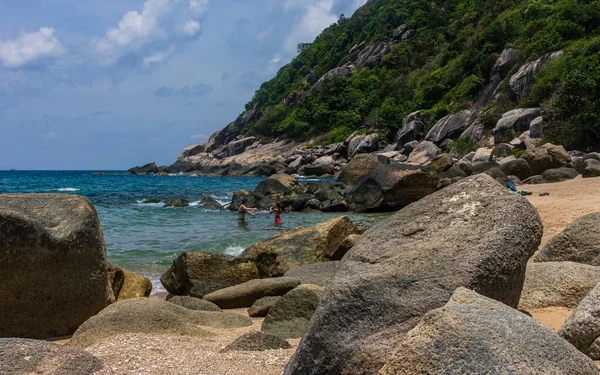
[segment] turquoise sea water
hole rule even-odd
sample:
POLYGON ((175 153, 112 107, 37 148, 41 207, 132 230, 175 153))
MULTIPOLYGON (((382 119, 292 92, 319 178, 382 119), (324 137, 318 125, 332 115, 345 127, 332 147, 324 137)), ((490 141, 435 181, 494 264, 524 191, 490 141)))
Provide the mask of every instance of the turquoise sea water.
MULTIPOLYGON (((259 240, 297 226, 309 226, 336 217, 340 214, 312 213, 291 213, 283 215, 283 226, 275 227, 273 217, 266 212, 259 212, 256 218, 248 217, 246 226, 238 226, 236 213, 206 209, 198 204, 203 195, 208 195, 223 203, 229 202, 234 191, 242 189, 251 190, 260 182, 261 178, 245 177, 138 176, 130 175, 95 175, 90 171, 0 171, 0 193, 53 193, 76 194, 88 197, 96 207, 105 238, 109 260, 116 264, 149 277, 153 282, 156 291, 163 290, 158 279, 163 272, 180 253, 186 251, 216 252, 237 255, 245 248, 259 240), (165 199, 177 196, 185 197, 192 205, 188 208, 163 208, 161 204, 142 204, 143 199, 165 199)), ((350 214, 353 220, 362 225, 371 225, 381 220, 383 216, 350 214)))

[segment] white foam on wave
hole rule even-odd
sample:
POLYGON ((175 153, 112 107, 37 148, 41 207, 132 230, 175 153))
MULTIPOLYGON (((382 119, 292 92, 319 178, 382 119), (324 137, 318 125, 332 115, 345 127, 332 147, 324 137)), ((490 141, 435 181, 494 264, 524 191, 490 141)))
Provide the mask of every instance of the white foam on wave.
POLYGON ((66 188, 62 188, 56 189, 57 191, 64 192, 75 192, 81 190, 77 188, 68 187, 66 188))
POLYGON ((155 295, 162 292, 167 292, 167 291, 161 283, 159 278, 149 277, 150 280, 152 284, 152 290, 151 295, 155 295))
POLYGON ((196 207, 200 205, 200 201, 193 201, 195 202, 191 202, 190 201, 189 206, 196 207))
POLYGON ((155 203, 144 203, 144 200, 137 200, 135 204, 132 204, 136 206, 151 207, 163 207, 164 203, 163 202, 155 203))
POLYGON ((224 250, 224 254, 229 255, 235 256, 239 256, 245 249, 244 247, 238 246, 230 246, 224 250))

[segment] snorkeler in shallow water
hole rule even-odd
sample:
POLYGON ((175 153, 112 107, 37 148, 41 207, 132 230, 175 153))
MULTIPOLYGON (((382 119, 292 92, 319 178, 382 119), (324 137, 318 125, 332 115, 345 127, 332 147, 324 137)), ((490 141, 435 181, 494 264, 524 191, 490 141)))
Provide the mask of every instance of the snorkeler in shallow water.
POLYGON ((246 214, 248 214, 252 216, 256 216, 255 214, 250 211, 255 210, 257 209, 255 208, 251 208, 246 206, 248 202, 249 201, 245 198, 244 198, 238 210, 238 216, 237 221, 243 223, 245 222, 246 214))

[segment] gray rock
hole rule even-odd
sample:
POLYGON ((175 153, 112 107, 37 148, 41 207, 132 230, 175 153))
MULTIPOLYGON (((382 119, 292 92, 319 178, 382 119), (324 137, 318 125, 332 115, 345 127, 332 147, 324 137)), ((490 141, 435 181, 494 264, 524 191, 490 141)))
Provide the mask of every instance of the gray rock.
POLYGON ((542 234, 542 224, 536 210, 525 198, 515 195, 485 174, 467 178, 410 205, 383 222, 369 229, 343 259, 340 271, 329 285, 298 349, 288 364, 284 375, 313 374, 376 374, 406 335, 428 311, 443 306, 457 287, 464 286, 514 307, 518 304, 524 279, 527 260, 538 247, 542 234))
POLYGON ((186 200, 180 197, 176 197, 174 198, 170 198, 166 200, 163 206, 164 207, 188 207, 190 203, 186 200))
POLYGON ((209 196, 203 196, 200 202, 201 205, 209 209, 218 210, 223 210, 223 206, 215 199, 209 196))
POLYGON ((437 156, 441 153, 441 149, 437 147, 434 143, 427 141, 423 141, 416 146, 410 154, 407 160, 407 163, 415 163, 423 165, 427 164, 437 156))
POLYGON ((185 148, 184 149, 179 156, 177 160, 182 160, 186 158, 200 154, 205 153, 207 148, 207 144, 204 142, 189 146, 185 148))
POLYGON ((467 110, 455 114, 449 115, 441 119, 428 133, 425 138, 426 141, 432 142, 438 145, 443 141, 447 139, 458 139, 461 134, 465 131, 470 124, 470 121, 472 113, 467 110))
POLYGON ((570 156, 562 146, 556 146, 549 143, 531 150, 525 151, 521 156, 521 158, 527 161, 532 171, 533 175, 540 175, 545 171, 549 169, 554 169, 562 167, 572 162, 572 160, 570 156))
POLYGON ((332 255, 342 241, 350 235, 360 233, 360 229, 346 215, 306 228, 296 228, 256 243, 245 250, 241 256, 254 262, 257 266, 262 277, 275 277, 282 276, 290 269, 307 264, 329 261, 332 255))
POLYGON ((580 353, 554 333, 528 316, 497 301, 484 297, 464 288, 459 288, 444 307, 429 312, 417 326, 409 332, 406 339, 379 373, 380 375, 453 374, 569 374, 592 375, 598 371, 594 363, 580 353))
POLYGON ((254 190, 254 194, 257 194, 263 196, 269 196, 281 194, 281 195, 287 193, 290 189, 282 184, 279 180, 268 178, 259 183, 254 190))
POLYGON ((357 154, 368 153, 377 151, 379 148, 380 137, 376 134, 369 134, 363 138, 354 151, 354 153, 348 156, 353 157, 357 154))
MULTIPOLYGON (((304 265, 290 270, 283 276, 296 278, 300 279, 302 284, 309 284, 318 285, 324 287, 334 278, 340 266, 340 261, 332 261, 328 262, 322 262, 304 265)), ((358 235, 352 235, 348 237, 357 236, 358 235)))
POLYGON ((262 332, 251 332, 243 335, 227 346, 221 352, 242 351, 259 351, 283 349, 291 349, 292 347, 288 342, 280 337, 262 332))
POLYGON ((115 300, 108 275, 106 261, 106 248, 95 208, 87 198, 73 195, 49 194, 11 194, 0 196, 0 337, 44 338, 70 335, 86 320, 115 300))
POLYGON ((600 283, 589 292, 569 317, 559 332, 559 335, 574 346, 580 351, 595 360, 600 360, 600 317, 599 313, 600 307, 600 283))
POLYGON ((343 79, 347 80, 352 76, 356 68, 352 66, 342 66, 333 69, 324 74, 314 85, 310 90, 321 90, 325 87, 326 81, 337 79, 343 79))
POLYGON ((540 116, 532 120, 529 126, 530 137, 533 138, 543 138, 543 130, 544 126, 543 117, 540 116))
POLYGON ((535 258, 535 262, 564 261, 569 261, 587 264, 596 266, 600 266, 600 212, 586 215, 579 218, 571 223, 561 232, 549 240, 545 246, 535 258))
POLYGON ((493 131, 495 143, 509 142, 518 135, 529 130, 529 127, 532 120, 540 116, 540 108, 529 108, 527 109, 520 109, 505 113, 497 123, 493 131))
POLYGON ((24 375, 29 374, 70 375, 92 375, 98 373, 104 367, 101 361, 97 358, 83 350, 43 341, 13 338, 0 338, 0 374, 24 375))
POLYGON ((309 284, 303 284, 283 296, 270 310, 262 325, 261 331, 285 338, 299 338, 303 336, 307 326, 319 303, 319 301, 324 291, 323 287, 309 284))
POLYGON ((140 167, 135 167, 128 170, 127 174, 142 175, 150 174, 154 174, 158 173, 158 168, 155 162, 153 162, 140 167))
POLYGON ((520 180, 524 180, 532 176, 533 174, 529 165, 524 159, 517 159, 506 162, 500 165, 500 169, 507 175, 512 175, 517 176, 520 180))
POLYGON ((227 147, 227 155, 231 157, 231 156, 235 156, 240 154, 244 152, 245 151, 247 147, 251 146, 256 140, 256 138, 252 137, 247 137, 249 138, 244 138, 240 140, 234 141, 228 144, 227 147))
POLYGON ((564 167, 560 168, 554 169, 549 169, 543 172, 541 176, 543 179, 549 183, 561 182, 564 181, 571 180, 579 176, 579 174, 576 169, 568 167, 564 167))
POLYGON ((193 297, 202 298, 204 295, 223 288, 243 283, 250 280, 259 278, 260 274, 255 264, 243 258, 236 258, 229 255, 213 253, 197 253, 187 252, 182 254, 174 260, 172 265, 161 277, 161 282, 168 292, 177 295, 189 295, 193 297))
POLYGON ((153 298, 141 298, 118 302, 106 308, 79 327, 71 339, 68 345, 73 347, 86 348, 104 340, 125 333, 137 333, 173 335, 177 336, 184 335, 200 337, 211 337, 211 333, 200 327, 207 327, 223 329, 247 327, 252 325, 252 321, 249 317, 238 314, 226 312, 202 311, 195 311, 164 301, 153 298))
POLYGON ((360 237, 360 234, 351 234, 340 243, 331 256, 331 261, 337 261, 341 260, 346 253, 354 246, 360 237))
POLYGON ((426 125, 422 117, 419 119, 413 120, 409 122, 399 130, 396 136, 397 147, 400 149, 406 144, 413 141, 421 141, 426 136, 424 131, 426 125))
POLYGON ((485 147, 487 148, 480 148, 476 151, 474 157, 473 155, 472 163, 474 164, 478 164, 492 162, 493 160, 493 148, 489 148, 485 147))
POLYGON ((251 317, 266 317, 269 311, 282 296, 267 296, 256 300, 248 310, 248 315, 251 317))
POLYGON ((484 138, 485 124, 483 118, 480 116, 473 121, 465 130, 460 136, 459 138, 469 138, 477 142, 477 143, 481 143, 484 138))
POLYGON ((285 294, 296 287, 301 284, 300 279, 289 277, 277 277, 279 278, 250 280, 250 281, 213 292, 204 296, 203 299, 211 302, 224 309, 246 308, 250 307, 258 300, 264 297, 271 296, 281 296, 285 294))
POLYGON ((447 153, 443 153, 435 157, 427 166, 428 169, 437 173, 441 173, 445 172, 451 168, 455 163, 453 158, 447 153))
POLYGON ((315 176, 320 177, 326 175, 331 175, 335 172, 334 171, 333 167, 329 165, 324 165, 318 164, 320 165, 306 165, 301 168, 302 172, 307 176, 315 176))
POLYGON ((583 168, 583 174, 582 174, 584 178, 600 177, 600 161, 593 159, 589 159, 584 161, 583 168))
POLYGON ((520 69, 510 79, 510 87, 512 95, 519 101, 526 97, 535 81, 537 74, 542 67, 549 61, 563 56, 563 51, 551 53, 543 56, 537 60, 528 63, 520 67, 520 69))
POLYGON ((503 50, 500 56, 497 60, 492 69, 492 75, 498 75, 502 80, 506 77, 512 68, 516 65, 517 61, 517 50, 513 48, 510 48, 503 50))
POLYGON ((422 170, 421 168, 409 165, 399 164, 391 164, 375 169, 370 172, 353 188, 347 192, 346 196, 352 211, 359 212, 378 212, 399 210, 407 205, 420 199, 436 191, 439 179, 436 173, 422 170))
POLYGON ((360 144, 366 136, 367 135, 353 135, 347 139, 345 143, 347 143, 347 155, 350 159, 355 154, 356 150, 360 144))
POLYGON ((187 309, 201 311, 223 311, 216 305, 208 301, 199 298, 187 296, 174 296, 167 300, 169 302, 187 309))
POLYGON ((506 157, 511 156, 514 149, 514 146, 511 145, 506 143, 501 143, 495 146, 495 152, 498 157, 506 157))
POLYGON ((581 301, 600 281, 600 267, 571 262, 544 262, 540 263, 532 263, 528 264, 523 288, 519 305, 519 309, 526 310, 549 307, 560 307, 575 308, 581 301))

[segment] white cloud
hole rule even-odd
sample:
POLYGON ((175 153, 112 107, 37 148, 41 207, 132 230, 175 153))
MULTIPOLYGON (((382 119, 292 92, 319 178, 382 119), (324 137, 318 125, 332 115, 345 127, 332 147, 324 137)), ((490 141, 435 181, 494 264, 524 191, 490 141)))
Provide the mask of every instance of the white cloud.
POLYGON ((209 135, 203 133, 199 133, 190 136, 190 140, 199 140, 208 139, 209 137, 209 135))
POLYGON ((30 33, 21 33, 15 40, 0 41, 0 64, 5 67, 10 68, 18 68, 43 58, 52 57, 57 57, 65 54, 65 49, 54 35, 55 31, 53 28, 43 27, 39 31, 30 33))
POLYGON ((285 2, 284 11, 294 11, 299 9, 303 9, 303 14, 298 20, 290 32, 285 39, 283 45, 283 50, 286 55, 295 55, 298 43, 305 42, 311 42, 321 33, 323 29, 338 21, 338 16, 331 13, 333 8, 334 0, 289 0, 285 2))
POLYGON ((269 64, 277 64, 281 62, 282 60, 281 56, 278 52, 269 62, 269 64))
POLYGON ((172 53, 174 52, 175 48, 174 46, 170 46, 167 50, 155 53, 146 57, 143 59, 143 63, 144 67, 147 67, 154 63, 159 63, 164 61, 169 58, 172 53))
POLYGON ((168 48, 174 47, 198 35, 201 29, 201 20, 206 14, 208 8, 209 0, 190 0, 186 2, 182 0, 146 0, 140 13, 134 10, 125 14, 116 27, 108 29, 104 36, 93 41, 92 46, 100 57, 100 62, 105 65, 112 65, 127 56, 137 58, 142 57, 142 62, 146 67, 150 64, 165 61, 173 52, 164 52, 168 48), (163 52, 148 52, 158 50, 163 52))

